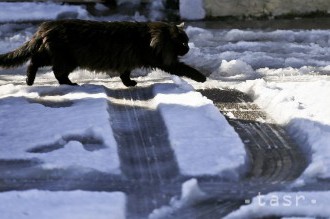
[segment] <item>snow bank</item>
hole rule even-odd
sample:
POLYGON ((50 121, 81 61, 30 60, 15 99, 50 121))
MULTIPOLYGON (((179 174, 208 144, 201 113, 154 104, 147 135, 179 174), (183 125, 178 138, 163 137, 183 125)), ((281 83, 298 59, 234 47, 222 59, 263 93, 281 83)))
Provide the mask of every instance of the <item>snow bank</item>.
POLYGON ((235 29, 227 30, 209 30, 193 27, 187 27, 186 31, 190 39, 189 45, 191 49, 187 55, 183 57, 183 60, 193 66, 197 67, 210 74, 218 71, 224 60, 228 62, 235 60, 242 61, 251 66, 253 70, 264 68, 274 69, 291 67, 294 68, 301 68, 305 66, 309 66, 322 67, 330 65, 330 61, 328 57, 330 56, 330 30, 276 30, 272 31, 252 30, 239 30, 235 29))
MULTIPOLYGON (((329 111, 330 103, 328 99, 330 92, 330 84, 326 76, 320 79, 320 75, 329 75, 330 38, 328 30, 278 30, 274 31, 248 30, 234 30, 214 31, 191 27, 187 27, 187 32, 191 39, 191 53, 183 59, 194 66, 199 66, 207 71, 212 73, 211 78, 225 81, 229 79, 251 79, 264 76, 265 80, 255 80, 233 86, 235 88, 250 94, 255 98, 255 102, 260 106, 278 122, 286 126, 291 134, 312 160, 300 179, 298 183, 315 178, 330 178, 330 152, 328 148, 330 140, 330 119, 329 111), (265 82, 269 78, 275 82, 265 82), (287 82, 279 84, 280 79, 287 82), (302 82, 288 82, 292 80, 302 82)), ((209 81, 209 84, 195 86, 220 86, 213 81, 209 81)))
POLYGON ((271 217, 277 216, 278 217, 303 215, 307 217, 309 216, 314 217, 328 218, 330 214, 329 204, 330 198, 330 192, 328 191, 326 192, 296 192, 298 193, 290 192, 276 192, 270 193, 266 195, 260 194, 252 200, 251 204, 243 206, 239 209, 231 213, 224 218, 226 219, 256 218, 271 217))
POLYGON ((287 127, 290 133, 309 156, 311 163, 302 176, 303 181, 315 178, 330 178, 330 152, 328 148, 330 137, 329 131, 330 121, 329 109, 330 105, 328 98, 330 94, 328 74, 330 76, 330 31, 326 30, 276 30, 272 31, 256 30, 208 30, 189 26, 186 30, 190 38, 190 53, 183 58, 184 61, 210 74, 210 78, 222 81, 230 81, 233 85, 211 80, 204 84, 193 83, 195 87, 201 88, 208 87, 226 87, 235 88, 247 93, 254 97, 256 103, 260 106, 278 122, 287 127), (248 79, 252 81, 244 83, 237 82, 248 79), (256 78, 265 78, 262 80, 253 80, 256 78))
POLYGON ((63 86, 58 87, 54 86, 29 87, 23 86, 15 86, 11 84, 0 86, 0 121, 1 127, 0 134, 1 138, 0 149, 0 159, 12 159, 16 160, 25 159, 36 159, 41 161, 41 167, 46 169, 71 168, 77 170, 95 170, 117 174, 120 173, 119 166, 119 159, 117 153, 117 146, 113 136, 109 121, 107 97, 104 90, 101 86, 88 85, 79 87, 63 86))
POLYGON ((173 197, 170 202, 168 206, 162 206, 161 208, 153 210, 153 212, 149 215, 148 219, 154 219, 169 218, 167 217, 180 209, 184 207, 191 206, 192 206, 200 201, 204 200, 207 196, 204 192, 199 189, 198 183, 196 179, 191 179, 182 184, 181 195, 180 199, 173 197))
POLYGON ((244 80, 256 78, 258 75, 252 68, 251 66, 244 62, 239 60, 232 60, 228 62, 225 60, 223 60, 218 70, 213 73, 210 77, 214 79, 218 79, 218 80, 230 78, 231 79, 236 79, 244 80))
POLYGON ((59 218, 64 219, 80 218, 81 219, 108 219, 111 214, 111 218, 122 219, 126 219, 126 199, 125 194, 118 192, 92 192, 80 191, 60 192, 56 192, 33 190, 28 191, 20 191, 4 192, 0 193, 0 210, 2 219, 34 219, 38 218, 57 219, 59 218))
POLYGON ((0 22, 19 21, 26 20, 30 21, 35 20, 51 20, 59 18, 78 18, 83 19, 88 17, 88 13, 83 6, 68 5, 64 5, 48 2, 50 3, 26 2, 1 2, 0 5, 0 22))
POLYGON ((241 173, 240 170, 246 163, 247 155, 245 151, 244 146, 236 132, 228 123, 225 118, 213 104, 211 101, 204 97, 198 92, 194 91, 192 87, 178 77, 174 77, 175 85, 171 86, 159 84, 154 89, 155 96, 154 100, 163 116, 166 125, 168 129, 171 145, 175 153, 182 174, 194 176, 201 175, 220 175, 232 179, 237 179, 241 173))
POLYGON ((205 12, 203 2, 203 0, 180 0, 179 11, 180 9, 180 15, 182 19, 193 20, 199 20, 205 18, 205 12))
POLYGON ((330 95, 330 81, 288 82, 277 83, 271 82, 267 82, 263 80, 256 80, 247 82, 236 87, 252 95, 255 98, 255 102, 263 108, 272 117, 281 124, 287 126, 290 133, 299 143, 304 148, 305 152, 310 154, 311 158, 311 162, 301 177, 301 179, 308 180, 315 178, 330 178, 330 151, 329 147, 330 137, 330 113, 329 109, 330 105, 328 98, 330 95))

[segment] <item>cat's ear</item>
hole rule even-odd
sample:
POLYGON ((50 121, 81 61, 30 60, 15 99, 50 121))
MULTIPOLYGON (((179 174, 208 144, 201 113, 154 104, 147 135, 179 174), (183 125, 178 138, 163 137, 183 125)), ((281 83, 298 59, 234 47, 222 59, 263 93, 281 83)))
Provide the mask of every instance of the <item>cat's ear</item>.
POLYGON ((176 24, 177 28, 182 29, 184 28, 184 22, 180 23, 182 24, 177 25, 176 24))

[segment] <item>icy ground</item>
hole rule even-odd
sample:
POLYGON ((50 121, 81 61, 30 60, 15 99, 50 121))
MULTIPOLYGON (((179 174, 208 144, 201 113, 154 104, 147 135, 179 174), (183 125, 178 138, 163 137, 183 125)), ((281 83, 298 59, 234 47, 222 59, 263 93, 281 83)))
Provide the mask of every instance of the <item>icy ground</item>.
MULTIPOLYGON (((170 144, 178 163, 181 173, 192 176, 203 175, 216 175, 231 180, 238 180, 240 175, 248 168, 248 160, 243 144, 234 130, 211 102, 194 90, 211 88, 224 89, 231 88, 240 90, 246 93, 279 124, 283 125, 308 156, 310 162, 307 169, 291 186, 297 190, 308 183, 330 179, 330 110, 330 79, 330 30, 209 30, 188 26, 186 30, 190 38, 190 53, 182 59, 194 67, 201 69, 210 79, 202 85, 187 79, 182 80, 157 70, 134 71, 139 88, 152 87, 153 99, 139 103, 142 107, 154 110, 159 110, 168 130, 170 144)), ((107 95, 106 89, 117 90, 128 89, 123 86, 118 78, 109 78, 103 74, 78 70, 70 76, 72 80, 79 83, 80 87, 58 86, 51 71, 45 67, 37 76, 36 83, 33 87, 27 87, 24 82, 25 78, 24 74, 26 66, 10 70, 0 70, 0 157, 1 161, 14 160, 31 160, 43 170, 65 170, 71 175, 96 171, 117 175, 121 175, 118 147, 111 127, 112 118, 108 111, 110 104, 121 104, 121 98, 112 98, 107 95)), ((0 203, 7 203, 0 206, 1 218, 27 218, 35 218, 39 208, 49 212, 48 219, 54 209, 62 218, 83 215, 87 218, 104 218, 108 215, 119 215, 115 218, 125 217, 125 194, 116 192, 112 193, 104 193, 80 191, 68 192, 54 192, 37 190, 0 192, 0 203), (90 199, 94 201, 89 205, 85 202, 90 199)), ((251 203, 230 214, 229 218, 251 218, 261 216, 295 216, 330 217, 327 207, 329 192, 315 191, 283 193, 279 191, 254 198, 251 203)), ((16 48, 32 36, 36 26, 25 24, 1 24, 0 29, 0 52, 3 53, 16 48)), ((198 187, 198 182, 193 179, 183 184, 181 198, 160 209, 155 209, 150 218, 164 217, 175 209, 199 200, 204 194, 198 187)), ((61 12, 49 10, 48 14, 35 15, 35 20, 56 18, 61 12)), ((79 18, 90 18, 82 9, 72 7, 69 11, 76 10, 79 18)), ((1 13, 0 17, 1 21, 9 21, 11 16, 1 13)), ((18 13, 14 20, 26 19, 22 13, 18 13)))

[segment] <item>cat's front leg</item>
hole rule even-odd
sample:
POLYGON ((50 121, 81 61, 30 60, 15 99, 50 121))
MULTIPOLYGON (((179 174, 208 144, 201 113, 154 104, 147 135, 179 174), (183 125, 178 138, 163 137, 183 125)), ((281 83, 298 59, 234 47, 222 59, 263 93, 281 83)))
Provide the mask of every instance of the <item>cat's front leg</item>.
POLYGON ((179 76, 184 76, 192 79, 198 82, 205 82, 207 78, 205 78, 207 77, 197 70, 181 62, 179 62, 170 66, 162 67, 160 68, 171 74, 173 74, 179 76))
POLYGON ((137 82, 135 80, 131 80, 130 75, 131 72, 130 71, 126 71, 120 75, 120 79, 121 78, 123 84, 128 87, 132 87, 136 86, 137 82))

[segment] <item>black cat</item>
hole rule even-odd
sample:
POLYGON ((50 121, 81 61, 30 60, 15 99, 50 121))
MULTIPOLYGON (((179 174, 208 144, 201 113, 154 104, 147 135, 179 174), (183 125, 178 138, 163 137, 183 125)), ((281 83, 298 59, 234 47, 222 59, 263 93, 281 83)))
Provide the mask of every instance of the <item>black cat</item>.
POLYGON ((0 55, 0 66, 7 68, 19 66, 23 64, 30 59, 30 63, 27 70, 27 77, 26 81, 28 85, 33 85, 38 68, 44 66, 51 66, 55 76, 60 84, 76 85, 69 80, 68 76, 76 67, 95 71, 106 72, 111 76, 120 76, 123 83, 127 86, 135 86, 136 82, 130 79, 131 70, 142 67, 151 68, 158 68, 175 75, 188 77, 199 82, 204 82, 207 78, 195 69, 179 61, 177 56, 184 56, 189 50, 188 41, 188 37, 183 29, 183 25, 172 25, 161 22, 105 22, 74 20, 63 20, 42 23, 37 32, 33 35, 32 39, 16 50, 5 54, 0 55), (113 72, 118 73, 112 75, 113 72))

